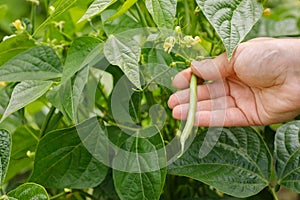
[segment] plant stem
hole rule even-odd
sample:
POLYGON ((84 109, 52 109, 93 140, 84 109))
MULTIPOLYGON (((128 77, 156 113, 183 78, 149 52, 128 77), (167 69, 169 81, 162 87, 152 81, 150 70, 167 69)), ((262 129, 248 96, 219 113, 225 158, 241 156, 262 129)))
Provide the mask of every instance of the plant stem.
POLYGON ((191 78, 190 85, 190 101, 188 115, 186 123, 184 128, 181 134, 180 134, 181 152, 178 157, 180 157, 183 155, 184 151, 185 142, 189 136, 191 132, 194 125, 195 114, 197 105, 197 77, 193 74, 191 78))
POLYGON ((36 9, 37 5, 36 7, 35 3, 32 3, 31 16, 31 21, 32 27, 31 34, 33 34, 35 30, 35 26, 36 16, 36 9))
POLYGON ((55 112, 55 108, 56 109, 54 106, 52 106, 49 111, 44 121, 40 130, 40 138, 42 138, 45 134, 47 132, 45 132, 47 128, 50 121, 50 120, 55 112))
POLYGON ((274 200, 278 200, 278 198, 276 194, 275 188, 270 188, 270 190, 274 198, 274 200))
POLYGON ((66 195, 66 192, 62 192, 58 194, 51 197, 50 196, 50 200, 55 199, 56 199, 65 195, 66 195))

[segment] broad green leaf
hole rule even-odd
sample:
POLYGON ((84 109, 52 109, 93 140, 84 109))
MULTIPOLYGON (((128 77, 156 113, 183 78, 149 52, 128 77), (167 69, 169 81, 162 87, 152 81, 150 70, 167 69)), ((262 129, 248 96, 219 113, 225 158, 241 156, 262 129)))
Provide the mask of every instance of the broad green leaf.
POLYGON ((21 126, 16 129, 16 130, 12 135, 11 160, 10 158, 10 160, 6 176, 6 181, 8 181, 12 178, 19 173, 24 171, 33 167, 33 158, 28 157, 27 154, 28 151, 33 152, 35 152, 36 147, 39 140, 39 131, 36 130, 28 126, 21 126))
POLYGON ((89 7, 85 14, 82 17, 79 21, 80 22, 85 21, 83 20, 89 19, 94 16, 99 14, 109 7, 109 6, 113 4, 118 0, 95 0, 89 7))
POLYGON ((10 38, 0 43, 0 66, 18 54, 35 46, 34 41, 30 40, 27 35, 19 35, 10 38))
POLYGON ((37 99, 47 92, 47 91, 51 86, 53 82, 51 81, 25 81, 18 84, 17 84, 12 93, 12 95, 9 103, 2 117, 1 122, 7 117, 14 112, 24 107, 37 99))
MULTIPOLYGON (((125 142, 123 140, 123 148, 128 152, 126 153, 122 150, 117 152, 114 158, 113 163, 113 174, 114 184, 117 192, 121 200, 125 200, 129 199, 134 200, 140 200, 145 199, 158 200, 160 196, 165 182, 166 172, 166 168, 161 168, 158 166, 163 166, 166 161, 166 156, 164 153, 164 151, 160 152, 159 149, 163 148, 163 141, 159 133, 151 137, 146 138, 142 138, 139 134, 144 134, 146 133, 136 132, 136 135, 127 139, 125 142), (115 170, 120 167, 116 165, 122 165, 123 171, 115 170)), ((155 128, 150 130, 155 131, 155 128)))
POLYGON ((187 176, 205 183, 214 187, 217 189, 233 196, 242 198, 254 195, 259 192, 269 184, 272 161, 270 153, 266 145, 261 136, 250 127, 244 128, 235 127, 237 128, 223 129, 217 128, 206 133, 202 133, 194 139, 194 142, 181 158, 176 161, 169 166, 169 172, 170 174, 187 176), (214 131, 222 131, 218 141, 213 147, 211 151, 203 158, 199 157, 199 150, 211 145, 208 138, 206 143, 203 142, 206 137, 214 137, 214 131))
POLYGON ((276 133, 275 140, 275 154, 276 162, 275 166, 277 175, 278 182, 279 184, 299 193, 300 191, 300 121, 295 121, 286 124, 279 128, 276 133))
POLYGON ((103 181, 107 173, 108 168, 94 158, 86 149, 77 133, 85 131, 85 126, 88 121, 79 126, 51 132, 42 138, 38 145, 36 153, 33 173, 30 179, 31 181, 39 183, 47 187, 54 188, 75 188, 79 189, 84 188, 94 187, 103 181))
POLYGON ((225 0, 195 0, 201 8, 201 10, 220 36, 226 48, 229 59, 232 55, 234 50, 240 42, 242 42, 245 37, 252 28, 255 23, 259 20, 262 14, 263 10, 261 3, 256 0, 233 0, 229 1, 225 0))
POLYGON ((43 22, 35 31, 33 35, 34 36, 42 30, 54 19, 59 16, 66 11, 71 7, 74 6, 72 5, 78 1, 76 0, 56 0, 53 4, 54 9, 55 9, 53 13, 44 21, 43 22))
POLYGON ((100 55, 102 48, 102 44, 100 47, 99 44, 101 41, 95 38, 91 37, 82 37, 75 39, 72 44, 70 49, 69 49, 64 68, 63 70, 62 83, 64 83, 68 80, 78 71, 101 56, 100 55))
POLYGON ((116 13, 107 19, 107 21, 110 21, 115 19, 122 15, 132 7, 137 1, 138 0, 126 0, 123 4, 121 8, 116 12, 118 13, 116 13))
POLYGON ((53 49, 47 46, 39 46, 28 50, 16 56, 10 60, 0 67, 0 81, 14 82, 28 80, 46 80, 61 77, 61 64, 60 60, 53 49))
POLYGON ((111 64, 116 65, 122 69, 122 70, 128 78, 137 88, 141 88, 141 85, 139 71, 139 64, 141 49, 138 43, 138 42, 133 39, 124 38, 119 37, 119 38, 111 34, 105 44, 104 50, 104 54, 106 58, 111 64))
POLYGON ((7 194, 9 197, 10 198, 14 198, 20 200, 26 199, 27 200, 49 200, 49 196, 48 196, 47 192, 43 186, 33 183, 26 183, 21 185, 15 189, 11 191, 7 194))
POLYGON ((152 15, 153 19, 159 28, 165 28, 172 29, 174 24, 175 14, 176 16, 176 10, 177 0, 146 0, 146 6, 150 14, 152 15))
POLYGON ((11 147, 11 141, 10 134, 5 130, 0 130, 0 187, 1 187, 4 181, 6 175, 8 164, 9 164, 11 147))

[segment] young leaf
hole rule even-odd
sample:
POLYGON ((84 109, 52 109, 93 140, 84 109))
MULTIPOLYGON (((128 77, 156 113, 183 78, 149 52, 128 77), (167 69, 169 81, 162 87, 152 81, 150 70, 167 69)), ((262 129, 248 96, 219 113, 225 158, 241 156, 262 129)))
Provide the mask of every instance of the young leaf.
POLYGON ((11 141, 10 134, 5 130, 0 130, 0 189, 4 181, 6 175, 8 164, 9 164, 11 147, 11 141))
POLYGON ((122 70, 128 78, 137 88, 141 88, 141 85, 139 71, 139 64, 138 64, 140 57, 141 49, 138 43, 138 42, 133 39, 129 40, 129 39, 119 37, 119 38, 111 34, 105 44, 104 51, 105 56, 110 63, 114 65, 116 65, 122 69, 122 70))
POLYGON ((35 46, 34 41, 30 40, 27 35, 19 35, 8 39, 0 43, 0 66, 15 56, 35 46))
POLYGON ((165 28, 172 29, 174 24, 175 14, 176 16, 176 10, 177 0, 146 0, 146 6, 150 14, 152 15, 153 19, 159 28, 165 28))
POLYGON ((233 0, 229 1, 221 0, 196 0, 201 9, 206 17, 210 22, 220 36, 226 48, 229 59, 232 56, 233 52, 236 47, 245 37, 262 15, 263 9, 262 5, 256 0, 233 0))
POLYGON ((45 188, 40 185, 33 183, 25 183, 15 189, 11 191, 7 194, 9 198, 14 198, 19 200, 23 199, 34 200, 32 199, 45 200, 49 200, 49 197, 45 188))
POLYGON ((123 141, 122 150, 118 150, 113 160, 113 177, 116 190, 121 200, 125 200, 129 199, 134 200, 149 199, 154 200, 158 200, 161 194, 165 182, 166 172, 165 163, 166 165, 166 155, 163 149, 163 141, 159 133, 153 134, 157 130, 154 128, 150 128, 145 130, 137 131, 135 135, 123 141), (149 135, 154 135, 146 138, 143 137, 149 135), (118 170, 121 166, 122 171, 118 170), (125 149, 125 154, 123 149, 123 148, 125 149))
POLYGON ((24 107, 37 99, 47 92, 47 91, 51 86, 53 82, 51 81, 25 81, 18 84, 17 84, 12 93, 12 95, 9 103, 1 119, 1 122, 7 117, 14 112, 24 107))
POLYGON ((102 49, 102 45, 98 46, 101 41, 95 38, 91 37, 81 37, 76 39, 75 39, 72 44, 70 49, 69 49, 65 64, 63 71, 62 79, 62 83, 64 83, 68 80, 78 71, 84 67, 98 58, 101 57, 100 53, 102 49), (92 57, 90 56, 93 55, 92 57))
POLYGON ((73 4, 77 2, 77 0, 56 0, 52 6, 53 6, 55 10, 54 11, 43 23, 39 26, 33 34, 33 36, 34 36, 47 26, 52 20, 59 16, 70 8, 73 4))
POLYGON ((123 14, 133 6, 137 1, 138 0, 126 0, 120 9, 112 16, 107 19, 107 21, 109 21, 113 20, 117 18, 123 14))
POLYGON ((272 162, 270 153, 266 145, 261 136, 250 127, 244 128, 237 128, 223 129, 218 142, 215 145, 206 157, 202 158, 199 157, 199 151, 202 145, 208 145, 203 143, 205 137, 212 137, 208 134, 202 133, 196 138, 190 147, 181 158, 170 165, 168 171, 170 174, 187 176, 210 185, 219 190, 236 197, 247 197, 258 193, 269 184, 270 175, 272 162))
POLYGON ((293 121, 295 122, 290 122, 282 126, 277 130, 275 138, 275 154, 276 162, 275 167, 277 175, 278 182, 279 184, 299 193, 300 191, 300 121, 293 121))
POLYGON ((47 187, 54 188, 75 188, 79 189, 92 187, 96 186, 103 181, 109 169, 93 157, 86 149, 78 135, 79 132, 85 131, 86 125, 88 126, 89 120, 80 125, 66 129, 51 132, 42 138, 38 145, 36 153, 33 173, 30 179, 31 181, 39 183, 47 187))
POLYGON ((57 78, 61 76, 61 64, 60 60, 53 49, 47 46, 39 46, 28 50, 16 56, 10 60, 0 67, 0 81, 14 82, 28 80, 45 80, 57 78))
POLYGON ((89 19, 94 16, 99 14, 109 7, 109 6, 113 4, 118 0, 95 0, 89 7, 85 14, 84 14, 78 22, 81 22, 87 19, 89 19))

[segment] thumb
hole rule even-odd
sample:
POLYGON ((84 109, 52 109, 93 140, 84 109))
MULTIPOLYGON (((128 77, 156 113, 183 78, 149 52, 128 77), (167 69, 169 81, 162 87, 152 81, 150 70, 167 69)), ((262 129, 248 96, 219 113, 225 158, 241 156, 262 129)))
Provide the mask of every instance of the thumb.
POLYGON ((199 62, 200 61, 193 61, 191 64, 191 68, 193 73, 197 75, 199 77, 205 80, 216 80, 224 78, 234 73, 233 69, 232 62, 228 60, 226 53, 224 53, 220 55, 213 59, 206 59, 199 62))

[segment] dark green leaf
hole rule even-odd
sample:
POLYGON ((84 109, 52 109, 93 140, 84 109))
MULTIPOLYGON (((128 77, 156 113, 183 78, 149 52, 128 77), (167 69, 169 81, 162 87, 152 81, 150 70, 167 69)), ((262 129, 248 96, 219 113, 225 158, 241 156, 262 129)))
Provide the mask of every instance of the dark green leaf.
POLYGON ((13 190, 8 193, 8 196, 19 200, 49 200, 49 198, 47 192, 44 187, 34 183, 26 183, 13 190))
POLYGON ((101 57, 100 54, 103 46, 98 44, 102 41, 92 37, 81 37, 74 40, 68 53, 63 71, 62 82, 63 83, 64 83, 72 77, 77 72, 87 65, 91 63, 98 58, 101 57))
MULTIPOLYGON (((203 142, 205 137, 210 137, 218 132, 203 133, 195 139, 193 143, 183 156, 169 166, 169 173, 179 175, 190 177, 210 185, 223 192, 238 197, 247 197, 256 194, 269 184, 270 175, 272 162, 270 153, 262 137, 251 128, 231 128, 229 129, 223 129, 219 139, 207 156, 200 158, 199 153, 200 148, 204 149, 201 145, 211 145, 208 138, 206 143, 203 142)), ((214 129, 217 131, 222 131, 218 129, 214 129)))
POLYGON ((0 67, 0 81, 14 82, 18 81, 31 80, 46 80, 61 77, 61 64, 60 60, 53 49, 47 46, 39 46, 28 50, 16 56, 0 67))
POLYGON ((122 69, 122 70, 128 78, 137 88, 141 88, 141 85, 139 71, 139 61, 140 57, 141 49, 138 42, 133 39, 124 38, 113 36, 115 35, 110 35, 106 43, 104 48, 104 52, 105 56, 110 63, 114 65, 116 65, 122 69))
POLYGON ((6 175, 8 164, 9 164, 11 147, 11 141, 10 134, 5 130, 0 130, 0 187, 1 187, 4 181, 6 175))
POLYGON ((33 165, 33 159, 27 156, 27 152, 29 151, 33 153, 36 149, 37 144, 39 140, 39 131, 33 129, 33 128, 26 126, 21 126, 17 128, 17 129, 12 135, 12 140, 11 157, 8 168, 6 177, 6 181, 10 180, 12 178, 19 173, 23 171, 32 167, 33 165))
POLYGON ((176 16, 176 10, 177 0, 146 0, 146 4, 147 8, 151 15, 152 15, 153 19, 158 26, 158 27, 172 29, 174 24, 175 14, 176 16))
POLYGON ((51 81, 25 81, 16 85, 12 93, 12 95, 9 103, 2 117, 0 122, 1 122, 7 117, 14 112, 24 107, 37 99, 47 92, 47 91, 51 86, 53 82, 51 81))
POLYGON ((284 125, 278 129, 275 138, 275 153, 276 163, 275 165, 278 181, 279 184, 299 193, 300 191, 300 121, 294 121, 284 125))
POLYGON ((220 36, 226 48, 229 59, 232 56, 233 52, 236 47, 245 37, 251 29, 256 22, 258 21, 262 14, 263 10, 261 3, 255 0, 234 0, 230 1, 218 0, 196 0, 202 11, 206 17, 210 22, 220 36))
POLYGON ((89 19, 94 16, 101 13, 102 12, 111 5, 115 3, 118 0, 95 0, 89 7, 85 14, 82 17, 79 21, 79 22, 83 21, 87 19, 89 19))
POLYGON ((34 169, 32 176, 30 180, 42 184, 47 187, 54 188, 83 188, 94 187, 103 181, 107 173, 108 168, 94 158, 86 149, 77 134, 85 130, 85 125, 90 122, 88 121, 76 127, 51 132, 44 136, 38 145, 35 158, 34 169))
POLYGON ((159 199, 165 182, 166 172, 166 168, 163 167, 166 165, 166 157, 162 138, 155 127, 135 132, 130 138, 123 142, 122 149, 120 148, 117 152, 113 160, 113 172, 114 184, 119 197, 123 200, 131 199, 131 200, 154 199, 152 200, 159 199))
POLYGON ((63 84, 59 85, 55 87, 50 91, 48 92, 46 96, 50 103, 55 107, 61 112, 63 113, 69 123, 70 121, 71 123, 73 115, 72 110, 72 92, 71 79, 63 84))
POLYGON ((34 47, 34 42, 31 40, 29 40, 28 36, 24 35, 19 35, 8 39, 0 43, 0 66, 18 54, 30 48, 34 47))

